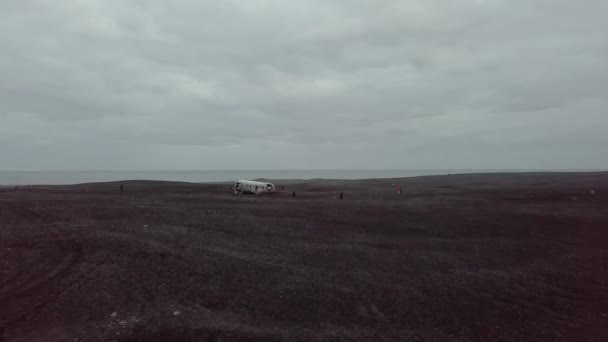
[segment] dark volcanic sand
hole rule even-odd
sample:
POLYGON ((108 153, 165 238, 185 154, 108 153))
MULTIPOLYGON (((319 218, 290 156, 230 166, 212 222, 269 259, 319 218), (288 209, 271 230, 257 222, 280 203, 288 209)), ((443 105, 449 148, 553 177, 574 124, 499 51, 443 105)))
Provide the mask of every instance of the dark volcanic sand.
POLYGON ((119 183, 0 189, 0 340, 12 341, 107 340, 132 341, 266 340, 577 341, 608 341, 608 173, 573 174, 506 174, 462 175, 362 181, 310 181, 286 185, 286 192, 268 196, 232 197, 226 185, 153 182, 125 182, 126 193, 119 193, 119 183), (333 191, 345 193, 345 200, 331 200, 333 191), (393 183, 403 186, 405 193, 397 196, 393 183))

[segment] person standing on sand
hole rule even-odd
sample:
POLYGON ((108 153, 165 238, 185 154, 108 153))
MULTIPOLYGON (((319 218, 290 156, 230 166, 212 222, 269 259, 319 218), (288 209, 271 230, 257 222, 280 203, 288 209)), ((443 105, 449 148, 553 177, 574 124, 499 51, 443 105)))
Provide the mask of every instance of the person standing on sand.
POLYGON ((398 186, 397 189, 397 193, 400 194, 402 193, 402 189, 401 186, 398 186))
POLYGON ((120 187, 120 191, 123 192, 124 190, 123 184, 121 184, 120 187))
POLYGON ((341 199, 343 199, 343 194, 341 191, 339 197, 341 199))
POLYGON ((296 193, 294 192, 292 192, 292 198, 295 198, 296 197, 296 193))

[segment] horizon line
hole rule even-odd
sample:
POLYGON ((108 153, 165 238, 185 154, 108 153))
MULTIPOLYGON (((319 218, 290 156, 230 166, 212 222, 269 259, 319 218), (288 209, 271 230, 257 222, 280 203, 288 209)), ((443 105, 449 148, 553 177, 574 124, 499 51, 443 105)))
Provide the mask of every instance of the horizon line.
POLYGON ((84 169, 80 170, 58 169, 18 170, 0 170, 0 172, 216 172, 227 171, 232 172, 236 171, 240 172, 255 171, 270 171, 274 172, 279 171, 512 171, 600 171, 608 171, 608 168, 351 168, 328 168, 326 169, 84 169))

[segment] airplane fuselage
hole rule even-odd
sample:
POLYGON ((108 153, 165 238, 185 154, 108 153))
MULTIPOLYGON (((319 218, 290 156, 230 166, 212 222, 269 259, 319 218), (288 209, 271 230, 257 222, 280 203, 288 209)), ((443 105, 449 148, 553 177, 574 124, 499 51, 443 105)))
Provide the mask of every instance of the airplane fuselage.
POLYGON ((238 180, 234 182, 234 183, 231 189, 234 195, 247 194, 254 194, 256 195, 264 193, 271 193, 275 191, 275 186, 271 183, 267 182, 263 182, 243 180, 238 180))

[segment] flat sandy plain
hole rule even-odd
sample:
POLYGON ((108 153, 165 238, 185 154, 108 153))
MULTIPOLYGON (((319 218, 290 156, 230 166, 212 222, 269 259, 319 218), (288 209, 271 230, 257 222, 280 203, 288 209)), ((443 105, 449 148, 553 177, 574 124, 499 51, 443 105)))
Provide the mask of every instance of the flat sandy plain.
POLYGON ((125 181, 125 192, 120 194, 118 182, 62 186, 37 186, 0 189, 0 341, 229 341, 233 340, 486 341, 608 341, 608 173, 572 173, 474 174, 357 181, 317 180, 280 182, 286 192, 263 196, 231 196, 228 185, 135 181, 125 181), (344 200, 332 200, 332 192, 344 192, 344 200), (398 196, 392 184, 402 185, 404 193, 398 196))

